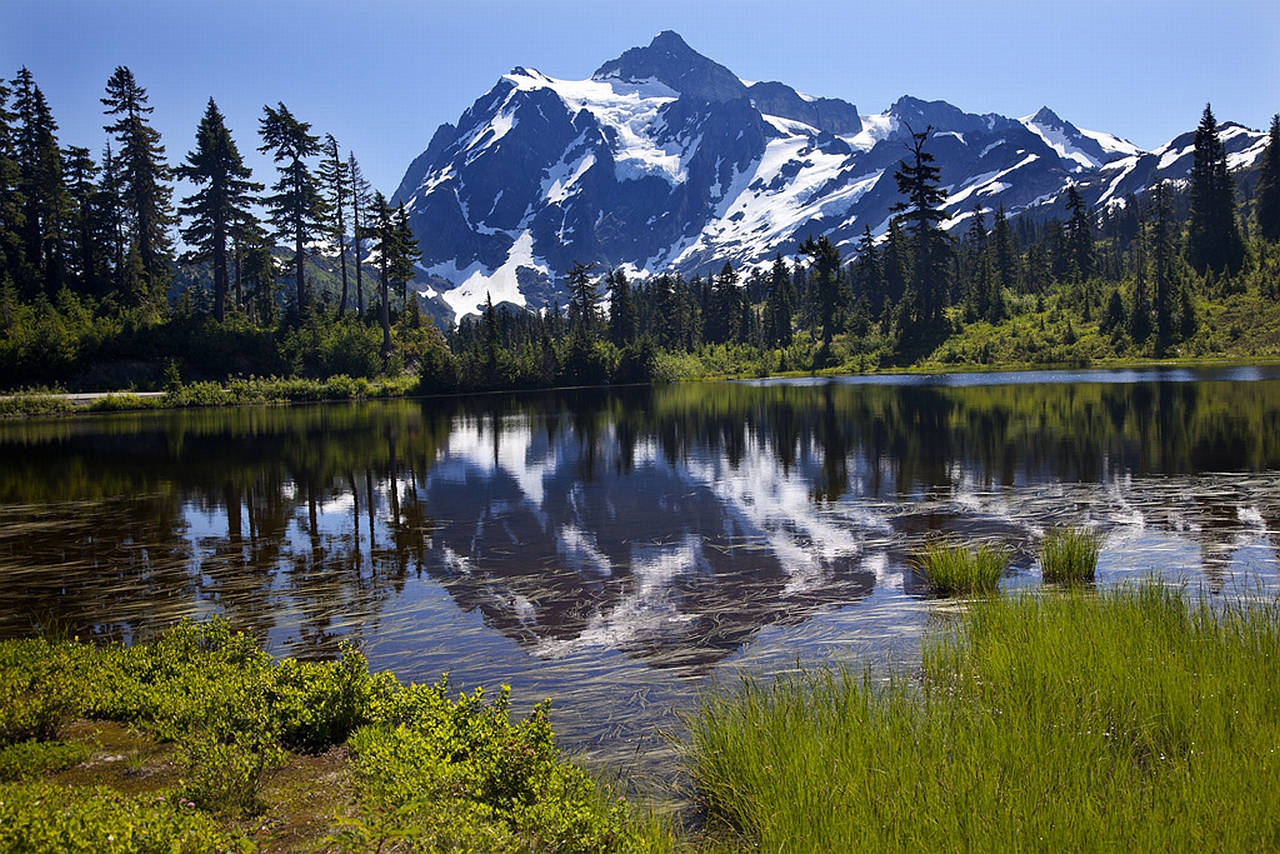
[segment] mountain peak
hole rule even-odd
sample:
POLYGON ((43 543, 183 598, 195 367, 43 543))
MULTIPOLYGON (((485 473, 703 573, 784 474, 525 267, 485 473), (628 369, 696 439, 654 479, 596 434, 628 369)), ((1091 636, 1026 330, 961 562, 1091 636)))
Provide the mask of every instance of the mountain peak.
POLYGON ((683 94, 710 102, 728 101, 748 96, 746 86, 728 69, 694 51, 675 31, 663 31, 654 38, 648 47, 629 49, 618 58, 604 64, 594 73, 593 78, 599 80, 613 78, 631 81, 655 79, 683 94))
POLYGON ((1052 110, 1048 106, 1043 106, 1030 120, 1031 123, 1045 127, 1058 128, 1062 128, 1067 124, 1052 110))

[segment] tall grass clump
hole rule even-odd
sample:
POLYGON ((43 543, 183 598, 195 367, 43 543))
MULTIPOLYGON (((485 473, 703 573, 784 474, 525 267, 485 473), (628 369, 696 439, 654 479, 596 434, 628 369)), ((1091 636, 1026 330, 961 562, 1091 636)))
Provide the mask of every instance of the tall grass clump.
POLYGON ((1071 527, 1053 530, 1047 534, 1041 546, 1040 557, 1044 581, 1048 583, 1073 585, 1092 582, 1095 577, 1101 539, 1098 533, 1082 528, 1071 527))
POLYGON ((917 567, 931 588, 936 592, 945 595, 994 591, 1008 564, 1008 553, 993 543, 984 543, 974 547, 963 544, 935 541, 925 545, 924 549, 916 558, 917 567))
POLYGON ((1276 605, 1222 609, 1188 604, 1180 592, 1150 585, 1099 594, 983 599, 971 605, 956 632, 925 642, 919 678, 823 671, 769 681, 755 680, 708 698, 690 724, 690 764, 711 816, 761 850, 815 851, 1024 850, 1276 850, 1280 832, 1280 681, 1273 678, 1280 651, 1280 610, 1276 605))

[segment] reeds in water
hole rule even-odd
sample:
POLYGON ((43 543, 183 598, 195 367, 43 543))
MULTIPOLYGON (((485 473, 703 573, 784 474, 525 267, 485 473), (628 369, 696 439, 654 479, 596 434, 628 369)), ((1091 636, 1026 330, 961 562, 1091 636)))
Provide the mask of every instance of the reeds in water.
POLYGON ((989 592, 994 591, 1009 562, 1008 553, 1001 547, 991 543, 983 543, 975 547, 963 544, 937 541, 926 544, 923 552, 917 556, 916 563, 918 569, 935 592, 946 595, 989 592))
POLYGON ((1048 533, 1043 542, 1040 553, 1043 579, 1046 583, 1074 585, 1092 582, 1095 577, 1101 541, 1101 536, 1096 532, 1084 528, 1069 527, 1054 530, 1048 533))

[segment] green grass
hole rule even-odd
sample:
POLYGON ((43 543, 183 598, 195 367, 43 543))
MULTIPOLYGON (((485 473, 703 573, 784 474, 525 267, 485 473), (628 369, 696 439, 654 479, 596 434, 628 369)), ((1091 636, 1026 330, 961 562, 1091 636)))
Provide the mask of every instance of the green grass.
POLYGON ((713 818, 761 851, 1277 850, 1280 834, 1280 682, 1273 678, 1280 655, 1280 613, 1275 605, 1217 612, 1154 584, 1096 595, 1084 593, 984 599, 971 604, 958 632, 925 642, 920 677, 886 679, 826 670, 771 682, 748 680, 736 691, 711 695, 691 722, 690 765, 713 818))
POLYGON ((1074 585, 1092 582, 1095 577, 1101 539, 1099 533, 1083 528, 1070 527, 1054 530, 1047 534, 1042 544, 1040 552, 1043 580, 1048 583, 1074 585))
POLYGON ((976 547, 964 544, 936 541, 927 544, 916 559, 916 566, 934 592, 945 595, 990 592, 996 589, 998 582, 1008 565, 1008 553, 998 545, 987 543, 980 544, 976 547))

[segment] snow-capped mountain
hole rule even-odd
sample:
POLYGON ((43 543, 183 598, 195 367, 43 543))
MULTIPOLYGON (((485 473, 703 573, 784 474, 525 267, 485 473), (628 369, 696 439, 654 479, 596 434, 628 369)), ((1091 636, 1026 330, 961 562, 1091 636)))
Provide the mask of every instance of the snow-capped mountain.
MULTIPOLYGON (((867 227, 877 236, 887 229, 891 206, 900 200, 894 176, 910 132, 931 129, 926 149, 940 169, 952 227, 959 227, 977 205, 989 211, 1002 204, 1010 217, 1054 205, 1072 182, 1092 206, 1116 202, 1158 180, 1185 178, 1192 158, 1192 132, 1151 153, 1109 134, 1079 129, 1047 108, 1023 119, 966 113, 950 104, 903 97, 882 114, 863 115, 848 101, 804 95, 780 82, 748 83, 692 49, 675 33, 663 32, 646 48, 632 48, 581 81, 558 80, 531 69, 515 68, 461 116, 456 126, 444 124, 408 170, 394 198, 404 203, 423 253, 419 281, 457 317, 475 311, 488 298, 536 308, 566 302, 562 277, 575 262, 595 262, 642 276, 671 270, 690 275, 717 270, 727 261, 737 266, 768 264, 776 254, 791 255, 805 237, 827 235, 849 256, 867 227)), ((1252 164, 1261 154, 1266 135, 1227 123, 1221 132, 1233 167, 1252 164)))

